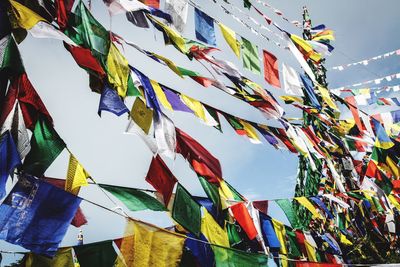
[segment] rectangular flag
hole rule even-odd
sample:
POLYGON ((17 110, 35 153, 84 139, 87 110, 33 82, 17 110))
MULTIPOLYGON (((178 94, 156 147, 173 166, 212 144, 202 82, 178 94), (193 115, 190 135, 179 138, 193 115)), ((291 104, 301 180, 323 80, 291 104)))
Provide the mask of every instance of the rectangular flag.
POLYGON ((259 75, 261 74, 260 61, 258 54, 258 47, 246 39, 242 37, 242 52, 243 62, 244 68, 254 73, 259 75))
POLYGON ((20 176, 19 180, 2 204, 0 206, 0 239, 4 240, 10 243, 21 246, 35 253, 45 255, 51 257, 56 254, 58 247, 67 231, 69 225, 80 205, 81 199, 63 190, 30 176, 20 176))
POLYGON ((302 85, 301 87, 301 82, 297 73, 292 67, 288 66, 286 66, 283 62, 282 67, 283 81, 284 85, 284 89, 287 94, 292 95, 303 96, 302 85))
POLYGON ((276 87, 279 88, 281 87, 279 77, 278 61, 276 57, 272 54, 269 52, 265 50, 263 50, 264 68, 264 77, 267 82, 271 85, 276 87))
POLYGON ((4 197, 6 193, 5 189, 8 176, 13 175, 12 173, 15 168, 21 164, 21 160, 17 150, 16 146, 12 137, 9 130, 0 136, 0 199, 4 197))
POLYGON ((182 33, 184 30, 186 24, 189 4, 186 0, 166 0, 165 3, 165 12, 171 15, 173 23, 174 28, 179 32, 182 33))
POLYGON ((213 19, 206 14, 204 13, 200 10, 196 8, 195 9, 195 28, 196 38, 201 41, 210 45, 215 46, 216 46, 216 40, 214 27, 214 23, 213 19))

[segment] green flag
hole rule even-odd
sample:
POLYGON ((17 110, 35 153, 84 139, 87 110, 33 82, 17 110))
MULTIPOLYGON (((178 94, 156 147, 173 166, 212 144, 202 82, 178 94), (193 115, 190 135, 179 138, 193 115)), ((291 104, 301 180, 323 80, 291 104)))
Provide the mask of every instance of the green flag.
POLYGON ((178 183, 176 191, 175 196, 172 213, 172 218, 176 221, 186 229, 192 233, 198 236, 200 235, 201 223, 201 207, 191 196, 186 190, 185 188, 178 183))
POLYGON ((47 169, 58 156, 66 146, 63 140, 62 140, 54 129, 45 119, 39 118, 35 126, 31 140, 31 150, 27 155, 23 164, 23 168, 25 172, 39 177, 42 176, 47 169))
POLYGON ((167 211, 163 204, 153 197, 146 193, 137 189, 115 186, 100 184, 100 186, 112 194, 116 197, 122 202, 123 202, 128 209, 132 211, 150 210, 157 211, 167 211))
POLYGON ((218 186, 214 184, 208 182, 205 177, 199 176, 198 176, 200 183, 203 189, 208 197, 213 203, 218 210, 220 210, 222 206, 221 205, 221 201, 219 193, 218 186))
POLYGON ((249 70, 256 74, 260 75, 261 73, 260 62, 258 54, 258 46, 254 45, 249 41, 242 37, 242 51, 244 68, 249 70))
POLYGON ((285 225, 286 234, 288 238, 290 246, 289 247, 289 252, 290 258, 298 258, 302 256, 300 249, 298 245, 296 235, 292 230, 292 229, 286 226, 285 225))
POLYGON ((90 267, 94 266, 99 267, 105 267, 114 266, 114 263, 117 257, 117 253, 115 251, 113 247, 113 241, 109 240, 110 241, 104 241, 85 245, 75 246, 74 250, 78 260, 80 267, 90 267))
POLYGON ((299 227, 299 223, 293 209, 292 203, 290 200, 286 199, 281 199, 275 201, 284 212, 290 223, 293 228, 297 228, 299 227))
POLYGON ((268 258, 265 254, 249 253, 233 249, 225 248, 213 245, 212 247, 215 257, 216 267, 230 267, 235 266, 239 267, 244 266, 255 266, 259 267, 263 266, 268 267, 268 258))

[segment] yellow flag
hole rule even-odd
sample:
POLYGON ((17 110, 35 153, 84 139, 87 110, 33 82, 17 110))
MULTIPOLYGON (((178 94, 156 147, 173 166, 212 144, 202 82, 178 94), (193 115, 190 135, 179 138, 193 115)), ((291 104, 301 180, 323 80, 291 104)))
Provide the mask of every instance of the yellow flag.
POLYGON ((330 95, 328 90, 325 88, 321 86, 316 87, 318 88, 319 92, 320 92, 323 99, 328 106, 333 109, 338 111, 339 110, 335 103, 332 99, 330 95))
POLYGON ((160 86, 159 83, 153 80, 150 80, 152 86, 159 101, 163 106, 163 107, 172 111, 173 111, 173 109, 166 96, 164 92, 160 86))
POLYGON ((261 143, 261 142, 253 126, 247 122, 242 120, 240 120, 240 122, 243 126, 243 127, 246 132, 247 137, 249 138, 251 142, 257 144, 261 143))
POLYGON ((121 252, 124 258, 125 264, 122 263, 122 260, 117 260, 116 266, 135 267, 145 267, 149 266, 168 267, 179 266, 182 254, 185 238, 150 226, 148 226, 138 222, 130 222, 130 227, 133 227, 133 238, 131 235, 125 243, 123 241, 121 248, 121 252))
POLYGON ((240 55, 240 47, 241 47, 240 43, 237 39, 236 37, 236 33, 234 31, 223 24, 222 23, 218 23, 219 26, 225 40, 231 48, 235 54, 239 59, 240 55))
POLYGON ((145 103, 138 97, 137 96, 131 110, 130 115, 133 120, 144 132, 144 133, 148 134, 151 126, 153 115, 153 110, 147 108, 145 103))
POLYGON ((186 54, 187 52, 186 46, 186 42, 184 38, 177 32, 163 23, 156 19, 152 16, 151 15, 147 15, 147 17, 161 27, 165 33, 171 41, 175 47, 183 53, 186 54))
POLYGON ((130 72, 129 64, 127 60, 120 52, 116 46, 112 43, 110 47, 109 52, 107 58, 107 68, 108 80, 117 90, 119 96, 124 97, 126 96, 128 85, 128 80, 130 72))
POLYGON ((208 212, 205 208, 202 208, 203 216, 202 215, 201 226, 201 232, 207 239, 211 244, 214 244, 226 247, 230 247, 228 235, 225 229, 221 228, 220 226, 208 212))
POLYGON ((281 247, 280 249, 280 253, 283 254, 287 255, 288 250, 287 252, 286 239, 286 232, 284 224, 279 221, 272 219, 273 226, 277 237, 280 243, 281 247))
POLYGON ((169 68, 182 78, 183 76, 181 72, 175 64, 169 59, 157 54, 153 53, 151 53, 152 55, 153 56, 159 59, 165 63, 169 68))
POLYGON ((318 212, 311 202, 305 197, 296 197, 295 199, 303 206, 309 210, 315 218, 319 218, 323 219, 323 218, 319 212, 318 214, 318 212))
POLYGON ((16 1, 12 0, 9 0, 10 3, 12 7, 11 11, 16 20, 18 26, 24 29, 28 30, 35 26, 39 21, 43 21, 47 22, 48 21, 30 9, 16 1))
POLYGON ((295 43, 302 48, 303 52, 303 54, 305 54, 314 61, 319 62, 321 59, 321 55, 315 52, 310 44, 305 41, 305 40, 298 36, 293 34, 291 34, 290 37, 294 43, 295 43))
POLYGON ((350 240, 349 241, 345 235, 339 232, 340 238, 340 243, 341 243, 345 245, 351 245, 353 244, 350 240))
POLYGON ((306 250, 308 256, 308 260, 312 262, 318 262, 316 255, 315 248, 306 240, 304 240, 304 242, 306 250))
POLYGON ((222 208, 224 209, 228 208, 227 201, 228 200, 234 200, 234 196, 232 192, 223 179, 222 181, 221 179, 220 184, 220 185, 218 189, 219 190, 219 194, 221 199, 222 208))
POLYGON ((69 164, 67 173, 67 177, 65 185, 65 190, 74 194, 78 194, 81 186, 85 186, 88 185, 87 178, 90 177, 90 176, 83 167, 78 161, 71 153, 70 155, 69 164))
POLYGON ((286 95, 283 95, 279 97, 284 101, 286 102, 284 103, 290 103, 297 102, 303 104, 303 99, 300 97, 286 95))
POLYGON ((55 266, 70 267, 74 267, 74 265, 72 253, 72 248, 68 247, 70 248, 59 248, 56 254, 53 258, 50 258, 32 253, 29 253, 25 255, 25 267, 51 267, 55 266))
POLYGON ((204 110, 203 105, 197 100, 183 94, 180 95, 180 96, 182 100, 186 105, 189 108, 194 112, 194 114, 205 122, 207 122, 207 119, 204 110))

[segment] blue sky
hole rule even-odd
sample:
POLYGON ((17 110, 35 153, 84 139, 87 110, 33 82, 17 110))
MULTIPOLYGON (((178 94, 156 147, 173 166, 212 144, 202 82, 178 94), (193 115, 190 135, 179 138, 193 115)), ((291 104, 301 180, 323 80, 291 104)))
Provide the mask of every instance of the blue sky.
MULTIPOLYGON (((54 118, 56 129, 80 162, 99 183, 116 184, 130 187, 151 188, 144 180, 152 156, 149 150, 137 136, 123 134, 128 122, 126 116, 117 117, 104 111, 101 119, 97 114, 99 95, 91 92, 88 86, 88 75, 78 67, 59 40, 35 39, 30 36, 19 46, 28 76, 54 118)), ((288 152, 276 150, 268 144, 256 145, 237 135, 222 118, 223 134, 203 124, 190 114, 166 112, 177 126, 190 134, 220 160, 225 179, 251 200, 293 197, 298 158, 288 152)), ((344 0, 330 1, 284 1, 272 0, 267 2, 284 12, 289 19, 301 21, 302 6, 306 4, 309 9, 314 25, 323 23, 336 32, 335 51, 327 60, 327 67, 345 64, 367 58, 400 48, 400 25, 398 21, 399 1, 344 0)), ((204 88, 189 79, 181 79, 168 69, 125 45, 123 51, 129 62, 151 78, 170 87, 234 115, 275 126, 276 122, 267 120, 255 109, 213 87, 204 88)), ((134 26, 127 21, 124 15, 114 16, 111 22, 103 1, 92 1, 92 13, 101 23, 126 39, 145 49, 170 58, 177 64, 209 76, 207 71, 199 62, 189 60, 171 46, 164 46, 162 35, 152 28, 146 30, 134 26)), ((327 72, 331 88, 388 75, 400 71, 399 57, 395 56, 364 66, 354 66, 342 72, 334 71, 327 72)), ((83 209, 88 218, 89 224, 83 227, 86 242, 117 238, 123 234, 124 220, 118 216, 110 214, 88 204, 83 204, 83 209)), ((205 12, 221 21, 242 36, 259 46, 259 56, 263 48, 276 55, 280 63, 284 62, 301 71, 300 67, 289 52, 253 34, 224 13, 210 0, 195 1, 205 12)), ((194 195, 204 195, 195 175, 184 160, 179 155, 175 161, 166 159, 167 163, 179 181, 194 195)), ((216 26, 217 46, 222 51, 214 53, 215 57, 231 61, 240 68, 244 75, 264 86, 276 96, 283 94, 283 90, 271 88, 263 78, 242 69, 242 63, 228 47, 216 26)), ((68 163, 68 153, 63 153, 46 173, 50 177, 65 177, 68 163)), ((130 215, 164 226, 170 225, 169 215, 149 212, 137 212, 130 215)), ((91 186, 82 190, 82 196, 110 207, 115 207, 98 189, 91 186)), ((284 21, 273 13, 253 0, 252 2, 281 26, 290 32, 300 35, 302 31, 284 21)), ((193 10, 190 6, 187 26, 183 36, 195 39, 193 10)), ((78 229, 71 227, 62 245, 75 245, 78 229)), ((281 211, 272 206, 271 215, 286 221, 281 211)), ((265 22, 253 10, 248 14, 261 23, 265 22)), ((299 112, 284 106, 290 116, 300 116, 299 112)), ((240 0, 229 1, 245 11, 240 0)), ((3 248, 20 251, 20 248, 3 244, 3 248)), ((128 98, 127 104, 130 109, 133 100, 128 98)), ((397 84, 395 80, 387 84, 397 84)), ((269 36, 267 32, 259 30, 269 36)))

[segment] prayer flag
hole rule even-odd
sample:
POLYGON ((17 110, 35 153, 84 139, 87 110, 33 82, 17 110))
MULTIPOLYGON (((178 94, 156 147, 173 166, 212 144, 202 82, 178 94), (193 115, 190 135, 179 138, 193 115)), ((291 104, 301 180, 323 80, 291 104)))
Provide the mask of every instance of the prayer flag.
POLYGON ((318 213, 318 212, 311 202, 305 197, 296 197, 295 199, 303 206, 312 213, 312 214, 315 218, 319 218, 322 219, 322 217, 320 213, 318 213))
POLYGON ((285 214, 288 219, 290 223, 293 228, 297 228, 300 226, 298 220, 298 219, 294 211, 292 202, 288 199, 280 199, 275 201, 279 206, 285 214))
POLYGON ((125 259, 125 266, 130 267, 138 267, 155 266, 159 267, 178 266, 181 259, 185 238, 171 232, 167 232, 166 230, 160 230, 134 221, 133 232, 134 232, 133 239, 133 243, 129 251, 132 256, 127 262, 125 259))
POLYGON ((11 191, 8 196, 0 206, 0 239, 4 240, 10 243, 21 246, 32 251, 34 253, 41 254, 52 257, 56 254, 59 245, 67 231, 68 227, 80 204, 81 199, 63 190, 30 176, 20 177, 17 183, 11 191))
POLYGON ((308 100, 312 106, 317 108, 320 109, 322 108, 314 91, 314 86, 311 80, 306 76, 302 74, 300 74, 301 79, 305 89, 306 96, 308 100))
POLYGON ((158 192, 162 194, 165 206, 167 206, 172 194, 173 189, 177 181, 175 177, 164 162, 158 154, 152 160, 148 172, 146 176, 146 181, 152 185, 158 192))
POLYGON ((195 8, 195 28, 196 38, 201 41, 210 45, 215 46, 216 46, 216 40, 214 27, 214 23, 213 19, 199 9, 195 8))
POLYGON ((221 227, 214 219, 209 213, 206 209, 203 208, 203 213, 201 221, 201 232, 207 239, 211 244, 214 244, 225 247, 229 247, 230 245, 228 235, 225 229, 221 228, 221 227))
POLYGON ((266 81, 271 85, 279 88, 281 87, 279 78, 279 74, 278 63, 277 59, 274 55, 269 52, 265 50, 263 50, 264 68, 264 76, 266 81))
POLYGON ((201 225, 201 207, 192 197, 189 193, 183 186, 178 183, 173 204, 172 214, 172 218, 190 232, 198 236, 200 235, 201 225))
POLYGON ((281 246, 277 236, 273 227, 273 224, 271 219, 265 215, 264 214, 260 214, 261 225, 263 236, 263 238, 266 242, 269 248, 274 251, 279 251, 280 247, 281 246))
POLYGON ((48 125, 46 121, 42 119, 39 119, 36 124, 31 141, 31 149, 24 161, 23 166, 24 171, 28 173, 36 176, 41 177, 47 169, 51 164, 58 156, 66 146, 63 140, 59 136, 52 126, 48 125))
POLYGON ((153 80, 150 80, 152 86, 159 102, 162 104, 164 108, 169 110, 173 111, 173 109, 166 96, 159 83, 153 80))
MULTIPOLYGON (((0 70, 4 76, 16 75, 24 73, 24 68, 20 54, 17 46, 14 40, 10 34, 5 36, 0 39, 0 70)), ((7 22, 9 18, 5 15, 2 15, 7 18, 7 22)))
POLYGON ((4 108, 0 116, 0 124, 2 124, 7 116, 11 111, 13 107, 16 100, 18 100, 24 120, 26 127, 33 130, 37 121, 40 116, 44 117, 48 123, 52 124, 52 119, 40 97, 30 82, 25 72, 12 81, 8 90, 5 102, 4 108))
POLYGON ((353 96, 349 96, 345 98, 345 103, 346 105, 350 110, 352 114, 356 124, 360 132, 362 132, 364 129, 365 128, 360 118, 358 109, 356 105, 355 97, 353 96))
POLYGON ((118 116, 120 116, 125 113, 129 113, 129 109, 126 106, 123 101, 114 89, 110 88, 109 85, 106 84, 101 95, 100 100, 98 111, 98 115, 101 116, 101 112, 104 111, 108 111, 118 116))
POLYGON ((119 96, 124 97, 126 96, 128 88, 128 79, 130 74, 130 70, 127 59, 123 56, 114 43, 111 43, 108 54, 107 59, 107 68, 108 80, 111 85, 117 90, 119 96))
POLYGON ((220 247, 216 246, 212 246, 214 253, 215 257, 216 267, 247 266, 251 266, 268 267, 268 258, 266 255, 255 253, 250 253, 243 251, 239 250, 220 247))
POLYGON ((197 100, 190 97, 186 95, 182 94, 180 94, 181 100, 185 103, 187 107, 191 109, 196 116, 205 122, 207 122, 204 109, 202 103, 197 100))
POLYGON ((208 240, 206 239, 204 235, 200 234, 200 238, 192 234, 187 234, 188 237, 185 241, 185 248, 187 248, 196 259, 197 263, 202 267, 213 267, 214 265, 214 254, 210 244, 208 244, 208 240), (193 240, 195 239, 199 239, 205 242, 200 242, 197 240, 193 240))
POLYGON ((197 174, 204 177, 211 183, 219 184, 220 178, 222 178, 222 172, 220 164, 218 159, 217 159, 208 151, 201 145, 191 137, 180 129, 176 128, 176 133, 177 143, 176 152, 181 154, 189 163, 197 174))
POLYGON ((30 149, 30 137, 24 123, 21 111, 18 103, 15 103, 13 110, 9 113, 2 126, 0 126, 0 135, 8 131, 10 132, 13 139, 16 144, 19 156, 22 160, 27 155, 30 149))
POLYGON ((103 188, 112 194, 125 204, 125 205, 129 210, 134 211, 148 210, 157 211, 166 211, 165 207, 156 199, 145 192, 137 189, 102 184, 98 184, 103 188))
POLYGON ((78 65, 86 70, 91 73, 95 74, 100 77, 104 77, 105 76, 105 72, 102 67, 98 60, 94 57, 89 49, 81 47, 75 46, 65 46, 66 48, 71 54, 74 59, 78 65))
POLYGON ((45 19, 27 7, 14 0, 9 0, 10 3, 12 7, 11 9, 11 13, 16 19, 18 26, 24 29, 28 30, 35 26, 39 21, 43 21, 47 22, 45 19))
POLYGON ((164 114, 161 111, 158 117, 154 115, 154 133, 156 141, 157 147, 157 153, 166 156, 170 158, 175 158, 176 140, 176 134, 175 127, 172 121, 164 114))
POLYGON ((235 219, 245 232, 250 240, 251 240, 255 239, 257 235, 257 231, 254 225, 254 223, 244 203, 238 203, 236 204, 231 206, 230 208, 232 212, 235 219))
POLYGON ((21 165, 21 160, 17 150, 16 146, 12 137, 9 131, 8 131, 1 135, 0 136, 0 200, 6 195, 5 189, 8 176, 11 175, 13 176, 13 172, 15 168, 21 165))
POLYGON ((30 29, 28 31, 33 37, 38 38, 47 38, 59 40, 63 41, 68 44, 71 45, 76 46, 76 45, 70 38, 60 31, 53 26, 53 25, 43 21, 40 21, 30 29))
POLYGON ((68 20, 69 13, 70 14, 75 0, 57 0, 55 1, 56 13, 56 19, 57 23, 63 31, 67 26, 68 20))
POLYGON ((23 261, 25 265, 23 266, 28 267, 55 267, 53 266, 62 267, 74 267, 74 264, 72 252, 72 248, 68 247, 69 248, 61 248, 57 251, 56 255, 52 258, 50 258, 32 253, 27 253, 24 257, 23 261))
POLYGON ((261 73, 260 62, 258 54, 258 47, 246 39, 242 37, 242 55, 244 68, 256 74, 260 75, 261 73))
POLYGON ((241 47, 240 43, 237 39, 236 37, 236 33, 231 29, 223 24, 219 22, 218 24, 225 40, 230 47, 238 58, 240 57, 240 47, 241 47))
POLYGON ((371 125, 373 126, 375 133, 376 138, 375 139, 375 146, 379 148, 386 149, 388 149, 394 146, 394 144, 388 136, 384 128, 381 123, 377 120, 371 117, 371 125))
POLYGON ((184 112, 193 113, 193 111, 186 106, 182 101, 182 100, 179 95, 171 90, 164 86, 162 86, 162 88, 168 101, 171 105, 172 109, 176 111, 180 111, 184 112))
POLYGON ((290 95, 292 95, 303 96, 303 92, 301 88, 301 82, 297 73, 292 67, 288 66, 284 63, 282 65, 282 70, 284 86, 285 92, 290 95))
POLYGON ((135 25, 135 26, 143 28, 149 28, 149 24, 146 18, 145 12, 137 10, 139 11, 131 11, 126 13, 126 18, 127 16, 128 21, 135 25))
POLYGON ((88 184, 87 180, 90 176, 83 167, 78 161, 75 157, 74 155, 70 154, 69 162, 66 181, 65 184, 65 190, 76 195, 78 194, 81 186, 87 186, 88 184))
POLYGON ((145 134, 148 134, 151 126, 153 115, 153 110, 150 109, 146 107, 145 103, 138 97, 137 97, 132 107, 132 109, 130 113, 130 116, 137 125, 142 129, 145 134))
POLYGON ((90 267, 94 266, 99 267, 105 267, 114 266, 114 263, 117 257, 117 253, 113 247, 113 241, 109 240, 110 241, 105 241, 88 244, 76 246, 74 248, 75 253, 79 263, 79 267, 90 267))
POLYGON ((170 14, 172 18, 172 22, 174 27, 177 31, 181 33, 184 31, 187 19, 188 10, 188 6, 189 6, 188 2, 184 0, 166 0, 164 9, 166 13, 170 14))
POLYGON ((273 227, 280 244, 280 253, 286 255, 287 255, 288 250, 287 252, 286 239, 286 231, 283 223, 274 219, 272 219, 273 227))
POLYGON ((143 10, 149 10, 149 7, 137 0, 132 1, 128 0, 109 0, 111 1, 107 1, 103 2, 107 5, 109 11, 112 16, 119 14, 136 11, 143 10))

